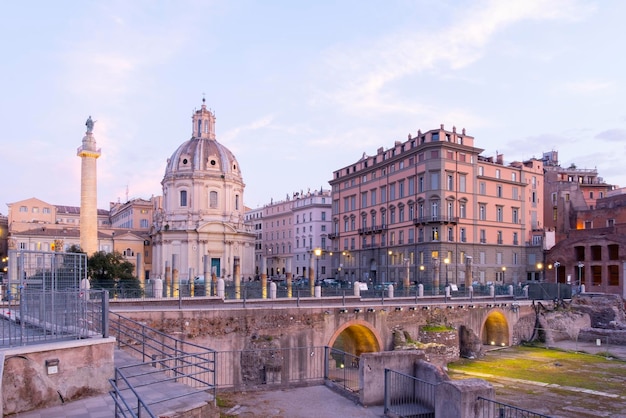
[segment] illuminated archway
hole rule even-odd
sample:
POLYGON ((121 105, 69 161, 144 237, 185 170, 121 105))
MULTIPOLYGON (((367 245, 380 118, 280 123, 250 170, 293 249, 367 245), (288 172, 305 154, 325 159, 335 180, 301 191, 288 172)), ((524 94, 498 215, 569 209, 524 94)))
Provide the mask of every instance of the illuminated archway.
POLYGON ((364 353, 381 351, 381 339, 376 330, 368 322, 356 320, 348 322, 335 331, 328 344, 330 347, 358 356, 364 353))
POLYGON ((509 327, 508 322, 505 316, 502 312, 496 310, 489 313, 483 324, 481 335, 482 335, 482 342, 484 345, 501 346, 505 346, 509 345, 509 327))

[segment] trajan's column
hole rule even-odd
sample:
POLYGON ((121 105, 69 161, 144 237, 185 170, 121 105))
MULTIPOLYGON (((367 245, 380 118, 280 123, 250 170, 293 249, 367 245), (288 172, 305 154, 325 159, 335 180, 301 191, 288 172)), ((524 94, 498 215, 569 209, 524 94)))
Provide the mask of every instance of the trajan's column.
POLYGON ((87 130, 82 142, 82 146, 78 148, 77 154, 81 159, 81 195, 80 218, 80 245, 82 250, 90 256, 98 250, 97 229, 98 229, 97 208, 97 158, 101 155, 101 151, 96 146, 96 142, 93 136, 93 130, 95 122, 89 117, 86 123, 87 130))

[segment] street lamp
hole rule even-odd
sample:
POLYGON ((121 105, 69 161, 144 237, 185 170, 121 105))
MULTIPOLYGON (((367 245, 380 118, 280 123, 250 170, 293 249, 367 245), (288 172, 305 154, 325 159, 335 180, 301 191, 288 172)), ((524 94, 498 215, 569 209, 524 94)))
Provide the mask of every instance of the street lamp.
POLYGON ((554 262, 555 276, 555 283, 558 283, 558 269, 560 265, 560 262, 556 261, 554 262))
POLYGON ((448 281, 448 266, 450 262, 450 260, 449 258, 445 258, 444 260, 446 276, 445 277, 445 287, 447 288, 449 284, 448 281))
POLYGON ((543 270, 543 265, 540 261, 539 263, 537 263, 536 267, 539 272, 539 280, 541 283, 542 279, 541 277, 543 270))
POLYGON ((418 284, 421 284, 422 282, 422 276, 425 269, 425 267, 424 265, 420 265, 419 268, 420 273, 418 278, 419 282, 418 284))
POLYGON ((577 284, 579 288, 582 284, 582 269, 584 266, 585 265, 581 262, 578 262, 577 266, 578 268, 578 282, 577 284))
POLYGON ((505 283, 505 278, 506 266, 502 266, 502 281, 504 285, 505 283))
POLYGON ((318 284, 319 282, 319 260, 322 253, 322 252, 321 248, 316 248, 314 251, 314 253, 316 257, 316 277, 315 284, 318 284))

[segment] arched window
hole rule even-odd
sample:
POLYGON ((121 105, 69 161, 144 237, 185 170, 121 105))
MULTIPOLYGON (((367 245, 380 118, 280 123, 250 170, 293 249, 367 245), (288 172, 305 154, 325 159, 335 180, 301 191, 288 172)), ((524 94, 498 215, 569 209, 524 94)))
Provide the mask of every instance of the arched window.
POLYGON ((180 193, 180 206, 182 207, 186 207, 187 205, 187 191, 185 190, 181 190, 180 193))
POLYGON ((235 195, 235 210, 239 210, 239 195, 235 195))
POLYGON ((218 195, 216 191, 211 191, 209 197, 209 204, 210 208, 217 208, 218 206, 218 195))

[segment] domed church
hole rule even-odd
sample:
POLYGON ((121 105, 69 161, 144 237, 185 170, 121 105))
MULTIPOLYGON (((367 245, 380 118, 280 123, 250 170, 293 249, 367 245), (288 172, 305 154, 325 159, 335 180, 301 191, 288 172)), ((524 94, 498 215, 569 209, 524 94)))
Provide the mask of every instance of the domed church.
POLYGON ((163 278, 166 294, 172 294, 171 285, 201 276, 207 280, 221 278, 227 281, 253 276, 254 266, 254 233, 245 222, 243 200, 245 186, 239 165, 233 153, 215 139, 215 114, 206 108, 204 98, 202 107, 192 115, 192 138, 180 145, 168 160, 162 184, 162 197, 156 200, 155 217, 151 234, 153 249, 152 278, 163 278))

